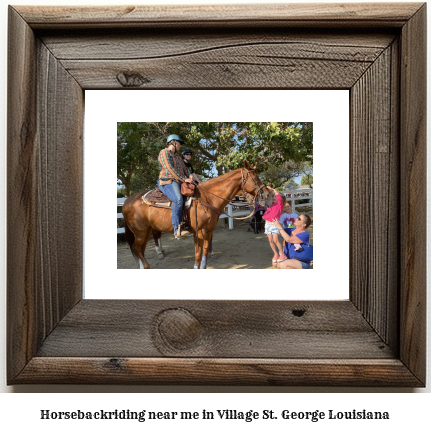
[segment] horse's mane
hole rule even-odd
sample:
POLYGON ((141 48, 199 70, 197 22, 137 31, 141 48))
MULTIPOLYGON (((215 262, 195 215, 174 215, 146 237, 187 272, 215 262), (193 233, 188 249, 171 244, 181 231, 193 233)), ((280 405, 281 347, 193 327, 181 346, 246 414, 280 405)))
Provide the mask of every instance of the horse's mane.
POLYGON ((235 173, 242 168, 238 168, 234 170, 233 170, 219 176, 212 178, 201 183, 204 186, 211 186, 218 181, 222 181, 224 180, 235 173))

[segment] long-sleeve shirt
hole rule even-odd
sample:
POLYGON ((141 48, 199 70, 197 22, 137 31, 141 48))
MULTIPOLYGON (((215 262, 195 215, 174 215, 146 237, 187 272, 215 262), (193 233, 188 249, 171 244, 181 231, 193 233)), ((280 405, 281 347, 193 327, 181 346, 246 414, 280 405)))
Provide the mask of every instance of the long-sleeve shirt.
POLYGON ((255 207, 254 212, 254 214, 258 214, 259 211, 265 211, 265 208, 259 204, 258 203, 255 207))
POLYGON ((268 208, 264 214, 263 219, 269 222, 270 222, 275 219, 279 219, 283 210, 284 206, 283 200, 279 194, 276 194, 277 199, 277 203, 274 204, 268 207, 268 208))
POLYGON ((185 165, 181 157, 176 153, 171 152, 166 149, 162 149, 159 154, 158 159, 160 170, 159 179, 172 179, 177 182, 182 183, 191 175, 188 169, 185 165))

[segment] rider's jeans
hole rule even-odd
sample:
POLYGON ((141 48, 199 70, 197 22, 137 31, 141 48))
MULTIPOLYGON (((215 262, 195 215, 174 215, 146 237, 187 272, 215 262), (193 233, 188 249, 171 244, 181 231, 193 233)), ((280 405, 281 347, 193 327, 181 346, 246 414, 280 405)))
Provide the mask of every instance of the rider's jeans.
POLYGON ((180 223, 181 216, 183 204, 183 197, 181 193, 181 185, 173 180, 171 184, 163 185, 158 184, 160 189, 172 202, 172 224, 174 228, 174 233, 175 233, 180 223))

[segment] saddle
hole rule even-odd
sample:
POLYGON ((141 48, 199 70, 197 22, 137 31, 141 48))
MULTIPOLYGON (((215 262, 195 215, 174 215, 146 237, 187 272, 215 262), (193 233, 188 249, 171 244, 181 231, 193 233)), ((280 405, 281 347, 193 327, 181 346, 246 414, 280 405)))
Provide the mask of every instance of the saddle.
POLYGON ((155 204, 161 204, 171 206, 172 203, 170 199, 157 187, 153 190, 151 190, 145 194, 144 194, 142 198, 144 202, 150 205, 155 204))
MULTIPOLYGON (((142 202, 152 207, 165 208, 172 208, 172 202, 156 185, 155 189, 148 192, 142 196, 142 202)), ((200 200, 196 197, 188 197, 184 204, 181 218, 183 223, 187 224, 189 223, 187 214, 186 210, 190 208, 193 199, 195 199, 196 205, 198 204, 208 208, 215 212, 219 217, 221 213, 219 209, 211 205, 200 200)))
MULTIPOLYGON (((151 206, 157 207, 161 207, 163 208, 172 206, 172 201, 157 187, 153 190, 149 191, 142 196, 143 203, 145 203, 151 206)), ((189 208, 191 204, 191 196, 185 202, 185 208, 189 208)))
MULTIPOLYGON (((172 208, 172 202, 156 185, 156 188, 146 193, 142 196, 142 201, 152 207, 165 208, 172 208)), ((190 207, 192 202, 192 198, 190 196, 184 203, 181 219, 183 224, 188 222, 187 214, 186 210, 190 207)))

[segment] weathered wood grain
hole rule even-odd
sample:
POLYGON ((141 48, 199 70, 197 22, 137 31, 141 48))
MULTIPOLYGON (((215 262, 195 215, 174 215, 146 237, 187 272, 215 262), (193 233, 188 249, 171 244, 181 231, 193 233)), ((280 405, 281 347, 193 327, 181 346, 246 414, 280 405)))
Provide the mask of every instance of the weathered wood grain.
POLYGON ((8 371, 12 376, 17 374, 34 355, 50 332, 81 297, 82 293, 82 135, 83 91, 76 82, 33 35, 31 28, 10 8, 9 23, 9 76, 8 115, 11 120, 8 129, 8 265, 8 371))
POLYGON ((425 382, 425 236, 418 235, 418 227, 425 225, 425 6, 420 4, 374 4, 186 7, 42 8, 10 7, 9 28, 8 113, 8 297, 8 383, 139 383, 423 386, 425 382), (347 88, 351 90, 350 231, 350 302, 314 302, 82 301, 82 143, 83 90, 87 88, 347 88), (112 29, 112 37, 101 37, 100 28, 112 29), (168 70, 174 63, 176 76, 168 70), (370 230, 379 222, 379 230, 370 230))
POLYGON ((191 31, 175 32, 141 32, 130 35, 122 33, 112 34, 105 41, 100 34, 88 34, 68 35, 61 39, 43 35, 42 40, 84 89, 121 88, 239 88, 304 88, 304 83, 313 83, 314 88, 350 88, 372 64, 395 37, 394 31, 371 34, 346 33, 335 35, 331 32, 317 34, 308 32, 295 33, 291 30, 283 32, 268 29, 264 31, 232 32, 222 32, 218 33, 191 31))
POLYGON ((196 359, 150 358, 77 358, 71 359, 34 357, 18 379, 17 383, 62 383, 75 384, 79 383, 96 384, 100 383, 111 384, 137 384, 237 385, 263 385, 270 386, 277 385, 300 386, 346 386, 350 387, 354 384, 358 386, 381 387, 414 387, 421 386, 421 382, 414 377, 403 363, 398 360, 341 360, 336 359, 314 360, 217 359, 196 359))
POLYGON ((38 301, 38 310, 44 323, 43 334, 45 338, 62 318, 81 297, 82 291, 83 242, 82 237, 83 213, 83 124, 84 92, 74 79, 42 43, 38 42, 37 61, 38 85, 37 89, 38 111, 38 125, 36 171, 37 200, 44 205, 38 206, 35 214, 37 234, 35 249, 36 264, 34 277, 35 289, 39 292, 38 301))
POLYGON ((87 357, 93 355, 97 357, 115 356, 130 357, 155 357, 159 355, 197 357, 252 358, 391 358, 394 354, 363 318, 362 314, 349 302, 321 302, 201 301, 104 301, 86 300, 81 302, 63 319, 38 352, 38 356, 61 357, 87 357), (199 324, 199 331, 191 343, 187 337, 183 316, 185 311, 199 324), (157 324, 160 311, 172 312, 170 339, 165 338, 166 333, 157 324), (188 344, 182 344, 180 338, 185 338, 188 344), (175 323, 175 312, 180 316, 175 323), (172 339, 178 343, 172 344, 172 339))
POLYGON ((186 27, 195 26, 196 21, 200 27, 213 25, 220 29, 226 26, 250 26, 254 27, 276 25, 306 27, 351 27, 355 26, 388 27, 401 27, 417 10, 421 3, 375 3, 342 4, 300 3, 281 4, 215 5, 148 6, 92 7, 51 7, 41 8, 29 6, 19 6, 20 15, 34 28, 64 28, 70 26, 76 28, 89 28, 106 27, 110 28, 127 27, 186 27))
POLYGON ((388 341, 389 329, 396 326, 397 310, 394 302, 389 301, 392 295, 396 295, 392 288, 398 284, 396 279, 398 271, 396 263, 397 252, 394 242, 397 238, 396 229, 398 219, 397 200, 394 191, 398 186, 397 175, 390 169, 396 164, 398 153, 396 149, 399 144, 393 129, 399 106, 392 98, 392 81, 393 51, 390 45, 351 89, 351 140, 352 146, 350 171, 351 192, 350 233, 351 237, 350 286, 350 298, 384 341, 388 341))
POLYGON ((108 87, 114 89, 190 89, 194 88, 207 89, 264 88, 302 89, 308 88, 306 82, 313 82, 317 89, 334 89, 338 84, 342 90, 350 88, 371 63, 322 61, 295 59, 278 59, 273 51, 274 56, 260 59, 253 64, 253 57, 248 58, 250 62, 245 61, 246 47, 235 53, 228 49, 221 51, 218 56, 192 55, 186 59, 178 58, 168 60, 90 61, 85 62, 73 61, 64 61, 64 66, 77 80, 86 89, 104 89, 108 87), (123 76, 127 77, 124 81, 123 76))
POLYGON ((425 356, 420 354, 426 341, 426 237, 425 231, 426 211, 426 124, 427 120, 425 83, 426 77, 426 4, 422 7, 403 28, 401 40, 401 140, 402 144, 400 154, 400 213, 401 217, 400 230, 400 272, 401 322, 400 332, 401 360, 408 364, 414 374, 424 382, 426 369, 425 356))
POLYGON ((295 58, 348 61, 364 61, 373 62, 383 50, 387 48, 396 37, 396 30, 390 29, 376 33, 370 32, 360 33, 353 31, 336 32, 327 30, 309 31, 290 29, 253 29, 239 31, 234 29, 218 32, 201 29, 169 31, 169 30, 148 31, 138 30, 111 32, 107 34, 103 31, 92 31, 66 32, 60 36, 47 32, 38 32, 40 39, 58 60, 136 60, 163 59, 231 48, 251 47, 255 46, 261 57, 270 56, 266 49, 268 45, 281 45, 278 55, 282 58, 295 58))
POLYGON ((390 136, 391 148, 391 155, 388 162, 388 188, 387 192, 389 197, 388 206, 387 241, 387 270, 386 274, 387 280, 386 301, 385 306, 388 318, 388 322, 385 341, 392 347, 393 351, 399 353, 400 346, 399 335, 399 320, 400 316, 399 309, 400 302, 399 295, 399 289, 394 288, 400 286, 399 249, 400 242, 399 241, 401 217, 399 210, 399 201, 400 171, 399 166, 401 141, 400 140, 400 101, 400 77, 401 73, 399 65, 400 53, 400 42, 398 38, 390 47, 391 53, 391 87, 389 90, 391 95, 390 102, 391 110, 390 114, 391 122, 390 136))
POLYGON ((8 198, 7 213, 7 287, 8 291, 7 304, 8 328, 7 348, 8 362, 8 376, 16 376, 36 353, 36 339, 34 323, 36 312, 36 299, 33 287, 33 276, 35 269, 34 253, 37 233, 35 229, 34 216, 38 206, 35 190, 36 126, 36 108, 35 39, 32 31, 14 10, 9 9, 8 48, 8 90, 7 167, 8 198))

